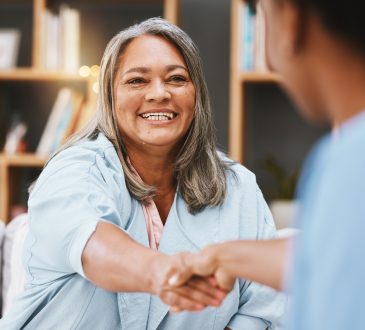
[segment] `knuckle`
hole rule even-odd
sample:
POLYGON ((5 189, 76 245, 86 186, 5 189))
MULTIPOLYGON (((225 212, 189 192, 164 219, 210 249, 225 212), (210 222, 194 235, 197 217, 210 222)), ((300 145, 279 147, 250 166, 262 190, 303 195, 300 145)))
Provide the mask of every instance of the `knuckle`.
POLYGON ((177 305, 179 304, 179 300, 176 295, 177 294, 170 293, 169 295, 169 299, 170 305, 178 306, 177 305))

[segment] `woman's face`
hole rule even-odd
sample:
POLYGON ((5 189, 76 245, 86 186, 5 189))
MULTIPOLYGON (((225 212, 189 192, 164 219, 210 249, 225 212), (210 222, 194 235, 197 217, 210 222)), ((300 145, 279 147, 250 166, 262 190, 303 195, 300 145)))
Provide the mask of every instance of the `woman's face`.
POLYGON ((181 54, 173 44, 160 36, 142 35, 132 40, 128 45, 120 58, 114 85, 115 104, 118 123, 121 134, 126 146, 141 150, 146 150, 146 146, 151 148, 158 147, 170 150, 182 141, 188 130, 193 120, 195 108, 195 88, 192 82, 185 62, 181 54))

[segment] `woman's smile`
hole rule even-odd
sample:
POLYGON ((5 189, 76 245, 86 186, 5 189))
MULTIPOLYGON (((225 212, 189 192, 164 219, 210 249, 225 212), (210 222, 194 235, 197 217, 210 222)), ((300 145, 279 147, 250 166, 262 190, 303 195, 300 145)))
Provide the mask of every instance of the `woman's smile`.
POLYGON ((175 118, 179 115, 175 112, 171 110, 167 109, 153 110, 154 109, 147 111, 146 111, 138 115, 140 117, 144 120, 145 120, 153 124, 165 124, 169 122, 173 122, 175 118))

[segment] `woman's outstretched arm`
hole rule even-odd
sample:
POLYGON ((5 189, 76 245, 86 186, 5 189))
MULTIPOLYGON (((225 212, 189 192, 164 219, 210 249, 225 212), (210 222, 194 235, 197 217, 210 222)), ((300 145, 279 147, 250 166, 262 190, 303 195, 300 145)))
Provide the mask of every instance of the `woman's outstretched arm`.
POLYGON ((178 288, 171 288, 167 283, 172 274, 178 271, 183 274, 187 271, 185 264, 188 254, 181 253, 174 256, 168 256, 140 245, 119 228, 111 223, 100 221, 86 245, 82 255, 83 270, 88 279, 96 285, 110 291, 119 292, 147 292, 158 295, 167 304, 188 310, 199 310, 209 305, 218 306, 225 296, 224 292, 214 287, 214 283, 204 279, 194 278, 187 284, 178 288))

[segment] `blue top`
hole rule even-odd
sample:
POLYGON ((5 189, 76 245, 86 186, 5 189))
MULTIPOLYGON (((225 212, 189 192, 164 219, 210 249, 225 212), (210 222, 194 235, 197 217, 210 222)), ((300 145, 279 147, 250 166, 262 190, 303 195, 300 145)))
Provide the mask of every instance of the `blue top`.
MULTIPOLYGON (((104 135, 100 134, 97 139, 82 142, 63 151, 51 160, 43 171, 32 192, 29 201, 29 215, 30 233, 25 244, 25 261, 27 281, 26 292, 21 295, 7 315, 0 322, 0 329, 100 329, 121 329, 134 330, 155 329, 166 330, 223 329, 227 326, 233 329, 263 330, 267 328, 274 329, 280 321, 285 308, 286 298, 271 289, 246 281, 237 281, 234 289, 219 308, 208 308, 198 313, 170 314, 166 305, 156 296, 145 293, 114 293, 98 288, 85 278, 82 267, 81 257, 84 246, 99 221, 109 221, 123 229, 134 239, 145 246, 149 244, 143 211, 140 203, 132 197, 127 189, 122 168, 113 145, 104 135)), ((228 240, 270 238, 275 237, 275 230, 270 212, 257 185, 253 174, 237 163, 227 172, 228 184, 227 197, 222 206, 208 207, 198 214, 190 214, 181 196, 177 193, 165 225, 159 251, 169 254, 185 251, 197 251, 209 244, 228 240)))
POLYGON ((340 127, 338 135, 327 136, 317 145, 309 159, 302 178, 300 188, 301 210, 299 220, 299 226, 302 232, 296 244, 293 277, 291 288, 294 295, 289 329, 296 330, 363 330, 365 326, 365 311, 364 307, 365 287, 365 196, 364 192, 365 180, 365 111, 340 127))

